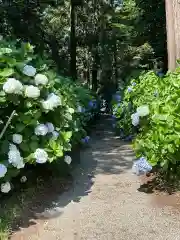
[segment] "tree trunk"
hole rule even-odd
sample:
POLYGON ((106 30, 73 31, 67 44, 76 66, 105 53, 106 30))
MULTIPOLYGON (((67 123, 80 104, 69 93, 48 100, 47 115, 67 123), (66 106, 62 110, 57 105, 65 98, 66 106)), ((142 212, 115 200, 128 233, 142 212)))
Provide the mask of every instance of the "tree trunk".
POLYGON ((118 78, 117 63, 117 47, 116 42, 115 40, 114 54, 114 70, 115 84, 116 90, 118 87, 118 78))
POLYGON ((92 71, 92 90, 96 92, 98 87, 98 77, 97 79, 98 73, 98 54, 95 50, 93 58, 92 71))
POLYGON ((60 59, 59 52, 59 47, 58 42, 54 36, 49 36, 50 39, 49 44, 50 47, 52 52, 52 57, 55 62, 56 62, 58 69, 59 72, 61 69, 60 59))
POLYGON ((97 80, 97 70, 96 65, 93 65, 92 72, 92 90, 96 92, 97 90, 98 85, 97 80))

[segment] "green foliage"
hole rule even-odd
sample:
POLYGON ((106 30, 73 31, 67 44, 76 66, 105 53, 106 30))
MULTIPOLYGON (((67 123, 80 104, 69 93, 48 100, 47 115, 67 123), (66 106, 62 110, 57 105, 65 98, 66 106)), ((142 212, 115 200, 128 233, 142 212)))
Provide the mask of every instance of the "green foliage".
POLYGON ((179 169, 180 145, 179 135, 180 137, 179 102, 180 93, 179 88, 180 70, 178 69, 173 73, 169 72, 164 78, 160 78, 151 71, 146 73, 141 74, 139 78, 131 80, 130 84, 125 91, 123 101, 119 107, 113 106, 117 108, 115 115, 120 118, 117 122, 117 126, 123 128, 126 132, 127 135, 132 133, 137 134, 133 145, 137 156, 145 155, 152 166, 160 165, 166 171, 173 169, 176 171, 179 169), (145 113, 139 117, 139 123, 135 128, 132 124, 132 115, 137 111, 138 113, 138 107, 141 107, 144 106, 149 109, 149 113, 145 113), (128 92, 130 87, 132 91, 128 92), (130 103, 131 107, 127 108, 130 103))
POLYGON ((0 112, 1 116, 0 131, 3 130, 12 112, 16 111, 5 133, 0 140, 1 149, 0 154, 1 162, 3 169, 0 169, 0 183, 8 182, 19 173, 20 169, 26 164, 38 164, 47 162, 51 162, 55 160, 62 160, 63 155, 71 150, 71 146, 81 143, 81 139, 87 135, 84 129, 86 125, 94 116, 98 111, 98 107, 95 96, 93 96, 89 90, 77 83, 73 82, 69 79, 58 75, 53 68, 49 68, 48 61, 33 54, 33 48, 29 43, 20 45, 22 47, 17 47, 17 43, 0 41, 0 99, 1 105, 0 112), (7 169, 7 173, 3 175, 4 165, 7 169))

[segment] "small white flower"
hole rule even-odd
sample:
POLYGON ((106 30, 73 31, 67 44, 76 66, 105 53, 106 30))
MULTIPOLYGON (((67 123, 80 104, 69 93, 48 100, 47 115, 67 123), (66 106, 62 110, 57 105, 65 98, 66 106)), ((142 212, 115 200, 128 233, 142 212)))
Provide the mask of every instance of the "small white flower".
POLYGON ((46 85, 48 83, 48 79, 45 75, 41 74, 38 74, 36 75, 34 81, 35 79, 35 84, 38 85, 46 85))
POLYGON ((54 108, 53 104, 49 101, 45 100, 47 101, 42 101, 42 105, 43 109, 47 111, 51 110, 55 109, 54 108))
POLYGON ((133 126, 135 126, 139 125, 139 115, 136 113, 135 113, 131 115, 132 123, 133 126))
POLYGON ((38 150, 37 148, 34 154, 34 158, 35 157, 37 163, 43 163, 47 162, 48 158, 48 156, 47 152, 43 149, 38 148, 38 150))
POLYGON ((7 193, 11 190, 11 186, 9 182, 5 182, 7 183, 2 183, 1 186, 1 192, 6 193, 7 193))
POLYGON ((68 165, 71 164, 72 160, 70 156, 66 155, 64 159, 64 160, 68 165))
POLYGON ((55 129, 53 124, 49 122, 47 122, 46 125, 48 129, 49 134, 50 133, 54 131, 54 129, 55 129))
POLYGON ((16 144, 21 144, 23 139, 22 135, 18 134, 13 134, 13 142, 16 144))
POLYGON ((12 150, 17 151, 17 149, 16 145, 12 144, 9 145, 9 150, 14 151, 12 150))
POLYGON ((72 114, 75 112, 73 108, 69 108, 68 106, 68 111, 71 115, 72 114))
POLYGON ((26 176, 22 176, 20 180, 21 183, 25 183, 27 181, 27 177, 26 176))
POLYGON ((143 117, 149 115, 150 111, 149 110, 149 106, 148 105, 144 105, 137 108, 137 114, 141 117, 143 117))
POLYGON ((42 102, 42 107, 45 108, 43 109, 47 111, 52 110, 57 107, 61 105, 62 103, 60 96, 56 95, 53 93, 52 93, 48 95, 47 100, 43 101, 42 102))
POLYGON ((9 94, 17 94, 21 95, 23 90, 23 86, 21 82, 20 81, 15 79, 16 78, 8 78, 6 82, 4 83, 3 88, 4 91, 9 94))
POLYGON ((15 145, 14 144, 10 144, 9 149, 8 155, 8 159, 9 163, 17 163, 23 160, 22 159, 22 158, 19 151, 15 145))
POLYGON ((35 129, 35 133, 37 136, 42 135, 40 136, 45 136, 48 132, 48 127, 44 124, 39 124, 35 129))
POLYGON ((0 164, 0 178, 1 178, 5 176, 7 172, 7 168, 4 164, 0 164))
POLYGON ((25 164, 24 165, 23 159, 20 154, 20 152, 14 144, 10 144, 9 148, 8 157, 8 162, 18 169, 23 168, 25 164))
POLYGON ((36 70, 33 66, 27 65, 25 65, 23 69, 23 73, 28 76, 31 77, 35 76, 36 72, 36 70))
POLYGON ((40 96, 40 92, 39 88, 36 87, 32 85, 28 85, 30 86, 25 86, 25 96, 29 98, 38 98, 40 96))
POLYGON ((57 140, 58 136, 59 138, 59 133, 57 131, 53 131, 52 134, 52 138, 55 140, 57 140))
POLYGON ((24 168, 25 164, 22 159, 21 161, 20 161, 16 163, 12 163, 12 165, 18 169, 20 169, 24 168))
POLYGON ((78 106, 77 108, 77 112, 81 112, 80 113, 83 111, 81 106, 78 106))

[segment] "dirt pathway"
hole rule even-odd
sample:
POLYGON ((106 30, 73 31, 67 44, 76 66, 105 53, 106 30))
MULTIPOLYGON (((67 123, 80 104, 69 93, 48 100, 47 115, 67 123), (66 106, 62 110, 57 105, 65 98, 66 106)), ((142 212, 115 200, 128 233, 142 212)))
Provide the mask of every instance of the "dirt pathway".
POLYGON ((173 206, 169 206, 165 203, 161 206, 157 206, 155 196, 142 193, 137 191, 140 185, 140 179, 131 173, 131 169, 133 157, 133 153, 128 145, 122 142, 114 136, 110 128, 110 121, 105 119, 101 123, 97 125, 91 140, 91 147, 81 152, 81 167, 76 169, 73 173, 75 181, 72 188, 68 191, 57 197, 56 201, 52 203, 53 207, 42 214, 39 214, 39 219, 31 226, 12 235, 11 240, 100 240, 147 240, 151 239, 156 240, 180 240, 180 214, 177 208, 173 206))

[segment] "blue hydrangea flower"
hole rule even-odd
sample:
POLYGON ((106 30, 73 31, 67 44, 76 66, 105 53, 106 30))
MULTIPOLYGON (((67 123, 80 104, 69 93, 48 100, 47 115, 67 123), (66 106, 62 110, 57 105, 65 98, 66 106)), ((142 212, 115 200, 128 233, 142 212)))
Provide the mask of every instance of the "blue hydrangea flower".
POLYGON ((165 75, 164 74, 163 72, 157 72, 157 76, 161 78, 165 75))
POLYGON ((93 101, 89 101, 88 105, 91 109, 92 108, 94 104, 93 101))
POLYGON ((113 97, 114 100, 118 102, 122 101, 121 100, 121 96, 117 94, 116 93, 113 97))
POLYGON ((134 82, 132 82, 132 86, 136 86, 136 83, 134 82))
POLYGON ((89 142, 90 138, 89 136, 84 137, 86 138, 81 139, 81 142, 87 144, 89 142))
POLYGON ((130 141, 134 138, 132 137, 134 136, 130 135, 128 136, 123 140, 128 141, 130 141))
POLYGON ((139 158, 137 161, 135 161, 132 167, 133 174, 134 172, 136 175, 140 175, 150 172, 152 170, 152 166, 148 163, 146 158, 144 157, 139 158))
POLYGON ((132 92, 132 88, 130 87, 129 86, 127 90, 129 93, 132 92))
POLYGON ((93 108, 96 109, 97 107, 97 103, 95 99, 93 102, 93 108))
POLYGON ((91 137, 87 136, 85 138, 85 142, 89 142, 90 138, 91 137))

